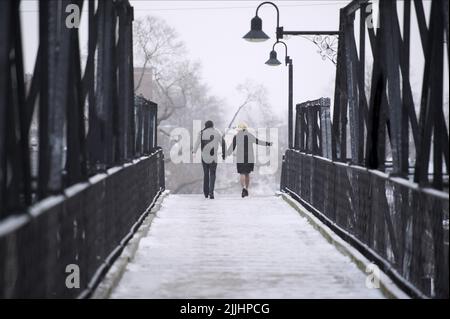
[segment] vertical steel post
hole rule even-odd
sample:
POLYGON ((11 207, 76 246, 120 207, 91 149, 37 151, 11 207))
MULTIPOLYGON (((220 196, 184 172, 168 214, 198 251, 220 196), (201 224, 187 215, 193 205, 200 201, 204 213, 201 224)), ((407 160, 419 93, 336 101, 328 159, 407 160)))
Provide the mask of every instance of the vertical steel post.
POLYGON ((332 134, 331 130, 330 107, 330 98, 320 98, 320 122, 321 124, 320 129, 321 137, 322 151, 321 156, 331 159, 332 158, 331 145, 331 134, 332 134))
POLYGON ((0 43, 3 45, 0 45, 0 219, 5 212, 5 204, 6 200, 5 196, 6 186, 6 158, 7 154, 6 147, 6 113, 8 101, 7 95, 9 62, 9 46, 11 33, 9 29, 10 23, 10 17, 9 13, 12 2, 6 1, 0 1, 0 43))
POLYGON ((127 33, 126 35, 127 15, 125 2, 119 2, 117 7, 119 19, 119 24, 118 59, 118 94, 116 138, 116 146, 117 144, 116 154, 118 162, 121 163, 126 160, 132 158, 131 154, 129 154, 129 145, 128 141, 129 135, 129 123, 128 118, 129 114, 128 110, 130 101, 128 99, 128 83, 129 79, 127 63, 128 51, 127 53, 126 42, 127 33))
POLYGON ((402 107, 401 98, 399 61, 400 49, 399 47, 400 39, 399 35, 394 32, 394 25, 397 21, 396 1, 380 1, 381 25, 380 31, 383 41, 383 47, 384 71, 388 82, 386 90, 388 97, 389 108, 388 110, 391 147, 393 166, 392 174, 403 176, 407 176, 407 167, 403 167, 404 162, 401 161, 402 153, 401 144, 403 139, 401 127, 403 114, 401 107, 402 107))
POLYGON ((291 60, 288 67, 289 69, 289 73, 288 78, 289 82, 288 103, 288 144, 290 149, 292 149, 294 145, 293 144, 293 65, 291 60))
POLYGON ((133 31, 134 11, 133 7, 128 4, 127 6, 126 45, 127 59, 127 63, 128 71, 127 69, 128 79, 127 77, 128 85, 128 97, 129 103, 128 107, 129 117, 129 147, 130 157, 136 157, 137 152, 136 149, 136 109, 134 103, 134 72, 133 49, 133 31))
POLYGON ((49 79, 48 61, 49 41, 49 10, 50 2, 42 1, 39 4, 39 40, 42 59, 41 62, 41 69, 39 101, 39 146, 38 191, 38 197, 41 198, 45 197, 49 178, 49 145, 48 122, 48 107, 49 93, 48 95, 49 79))
POLYGON ((19 200, 23 195, 24 203, 27 205, 31 204, 31 176, 29 138, 28 112, 26 102, 26 91, 24 79, 23 51, 22 44, 22 33, 19 8, 20 8, 20 2, 15 2, 13 15, 14 23, 10 28, 14 28, 13 35, 15 32, 14 43, 14 54, 15 84, 15 89, 11 93, 15 95, 19 117, 19 122, 20 142, 19 140, 20 148, 20 158, 17 164, 20 165, 18 169, 20 178, 20 194, 18 194, 19 200))

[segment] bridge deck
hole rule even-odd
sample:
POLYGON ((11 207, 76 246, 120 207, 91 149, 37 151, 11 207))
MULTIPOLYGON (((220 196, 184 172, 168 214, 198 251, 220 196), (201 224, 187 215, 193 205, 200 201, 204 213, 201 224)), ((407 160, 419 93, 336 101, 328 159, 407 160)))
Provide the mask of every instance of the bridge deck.
POLYGON ((114 298, 384 298, 377 289, 368 289, 365 285, 366 275, 358 269, 350 259, 339 252, 330 244, 301 216, 279 197, 252 197, 244 199, 237 197, 218 197, 214 200, 208 200, 198 195, 170 195, 164 201, 152 224, 148 235, 142 239, 135 257, 129 264, 119 284, 110 296, 114 298))

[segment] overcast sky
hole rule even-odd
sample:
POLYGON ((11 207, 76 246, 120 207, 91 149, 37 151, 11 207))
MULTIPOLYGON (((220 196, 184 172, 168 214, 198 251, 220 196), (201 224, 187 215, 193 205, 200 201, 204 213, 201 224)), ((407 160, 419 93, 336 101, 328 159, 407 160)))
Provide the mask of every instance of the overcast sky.
MULTIPOLYGON (((224 107, 232 112, 242 99, 237 93, 236 86, 249 80, 265 85, 269 91, 269 100, 274 112, 286 118, 287 100, 287 68, 283 65, 276 67, 269 67, 264 64, 273 45, 276 22, 276 11, 269 5, 261 7, 259 14, 263 21, 263 29, 272 39, 262 43, 250 43, 243 40, 242 36, 249 31, 251 18, 255 16, 255 10, 260 1, 155 1, 131 0, 131 4, 135 9, 135 18, 153 15, 162 18, 171 26, 176 29, 181 39, 185 42, 190 58, 202 62, 202 79, 211 88, 211 92, 226 101, 224 107)), ((336 66, 328 60, 324 61, 318 53, 317 47, 309 41, 300 37, 284 38, 294 65, 294 103, 325 97, 333 98, 336 66)), ((338 30, 339 18, 339 9, 348 4, 349 0, 318 0, 304 1, 275 1, 280 10, 280 24, 286 30, 338 30)), ((32 73, 38 42, 37 2, 33 0, 22 1, 22 24, 25 30, 24 40, 25 52, 25 68, 28 73, 32 73)), ((418 36, 414 12, 412 18, 411 68, 412 84, 416 101, 420 96, 420 88, 423 69, 423 53, 418 36)), ((87 49, 86 16, 83 12, 80 34, 81 49, 87 49)), ((284 47, 278 46, 279 61, 284 61, 284 47)), ((448 101, 448 67, 446 67, 446 93, 448 101)), ((429 1, 424 1, 428 22, 429 1)), ((397 8, 401 12, 403 4, 400 0, 397 8)))
MULTIPOLYGON (((287 68, 283 65, 276 67, 269 67, 264 64, 268 57, 273 44, 276 25, 276 11, 271 5, 262 6, 258 14, 263 20, 263 29, 272 39, 262 43, 249 43, 241 38, 250 30, 250 20, 254 17, 256 8, 261 1, 148 1, 136 0, 131 2, 135 9, 135 17, 137 18, 150 14, 162 18, 177 30, 180 36, 185 42, 191 58, 202 62, 203 68, 202 73, 204 81, 209 85, 213 93, 226 99, 228 106, 234 110, 241 100, 235 87, 248 79, 265 85, 269 90, 270 103, 276 113, 285 115, 287 106, 287 68)), ((294 62, 294 102, 314 99, 332 94, 334 85, 335 65, 329 61, 323 61, 314 44, 305 39, 295 37, 284 40, 288 45, 288 53, 294 62)), ((277 1, 280 11, 280 24, 287 30, 338 30, 339 16, 339 8, 346 5, 349 1, 315 1, 277 1)), ((280 61, 284 62, 284 46, 277 46, 280 61)))

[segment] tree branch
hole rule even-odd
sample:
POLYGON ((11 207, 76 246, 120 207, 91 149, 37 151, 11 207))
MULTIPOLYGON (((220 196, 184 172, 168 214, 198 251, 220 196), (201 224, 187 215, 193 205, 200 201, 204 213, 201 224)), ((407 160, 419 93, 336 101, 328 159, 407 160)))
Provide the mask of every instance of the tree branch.
POLYGON ((247 97, 243 104, 240 105, 234 115, 227 128, 228 129, 230 129, 237 116, 243 107, 245 107, 250 101, 250 99, 248 95, 247 97))
POLYGON ((145 61, 143 65, 141 73, 137 84, 134 89, 134 92, 136 92, 139 88, 142 82, 146 69, 147 65, 149 61, 149 59, 145 59, 145 61))

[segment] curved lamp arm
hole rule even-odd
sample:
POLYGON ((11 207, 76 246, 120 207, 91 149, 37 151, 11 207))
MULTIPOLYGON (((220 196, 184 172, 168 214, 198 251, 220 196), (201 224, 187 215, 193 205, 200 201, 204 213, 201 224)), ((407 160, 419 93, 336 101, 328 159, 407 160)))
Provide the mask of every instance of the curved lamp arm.
POLYGON ((277 12, 277 28, 279 28, 279 10, 277 6, 272 2, 268 1, 264 1, 266 2, 263 2, 257 7, 256 12, 256 16, 258 16, 258 12, 261 6, 266 5, 264 4, 269 4, 273 6, 273 8, 274 6, 277 12))
POLYGON ((285 48, 285 64, 287 65, 292 63, 292 61, 288 55, 288 51, 286 43, 282 41, 276 41, 273 45, 273 46, 272 50, 275 50, 275 46, 278 44, 283 44, 285 48))

